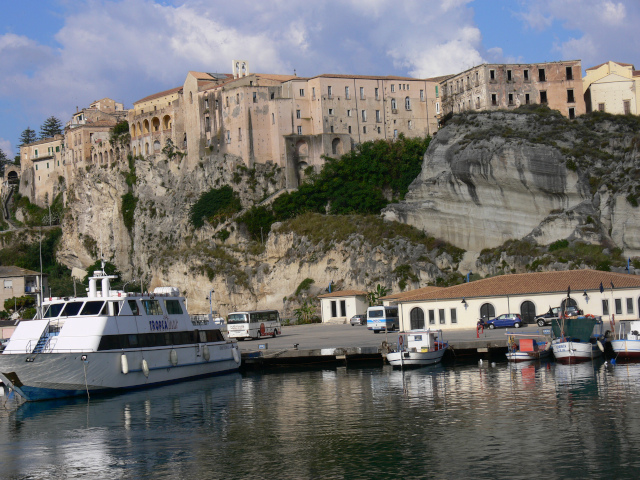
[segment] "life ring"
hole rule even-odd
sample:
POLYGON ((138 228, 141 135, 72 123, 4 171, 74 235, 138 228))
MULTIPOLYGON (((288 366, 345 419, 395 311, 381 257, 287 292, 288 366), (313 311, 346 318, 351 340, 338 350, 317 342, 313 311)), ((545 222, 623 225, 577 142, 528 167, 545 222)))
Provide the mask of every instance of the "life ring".
POLYGON ((398 341, 399 348, 402 349, 404 344, 404 336, 402 335, 400 335, 398 341))

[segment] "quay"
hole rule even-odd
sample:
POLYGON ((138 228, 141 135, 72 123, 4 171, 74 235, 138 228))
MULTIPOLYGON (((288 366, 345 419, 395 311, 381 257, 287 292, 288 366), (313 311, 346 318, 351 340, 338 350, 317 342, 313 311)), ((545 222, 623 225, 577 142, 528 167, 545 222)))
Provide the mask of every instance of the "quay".
MULTIPOLYGON (((395 347, 398 336, 397 332, 392 332, 375 334, 364 326, 352 326, 348 324, 310 324, 306 325, 282 326, 282 334, 275 338, 267 337, 256 340, 240 340, 238 344, 242 357, 242 366, 246 369, 256 369, 270 367, 340 365, 367 362, 385 363, 388 347, 395 347)), ((485 330, 477 338, 476 329, 459 330, 443 332, 444 341, 448 342, 450 346, 443 359, 444 363, 459 360, 472 360, 483 359, 506 360, 507 344, 506 329, 485 330)), ((518 333, 542 334, 542 329, 535 325, 514 330, 518 333)))

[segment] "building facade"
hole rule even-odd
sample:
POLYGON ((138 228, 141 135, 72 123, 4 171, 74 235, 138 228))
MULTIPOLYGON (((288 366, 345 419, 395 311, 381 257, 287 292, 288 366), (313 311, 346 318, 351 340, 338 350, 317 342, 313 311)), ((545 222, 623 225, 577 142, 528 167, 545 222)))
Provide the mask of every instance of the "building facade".
POLYGON ((614 321, 639 319, 640 306, 640 276, 584 269, 570 271, 529 273, 498 276, 454 286, 403 297, 397 301, 402 329, 435 328, 446 330, 469 329, 475 328, 479 319, 483 317, 491 318, 506 313, 519 313, 526 323, 533 323, 536 316, 546 313, 552 307, 560 307, 569 292, 571 303, 588 314, 602 316, 606 329, 611 330, 614 321))
POLYGON ((584 94, 587 112, 600 111, 615 114, 630 114, 637 115, 640 111, 640 71, 636 71, 632 64, 620 63, 610 61, 587 69, 583 82, 584 94))
POLYGON ((16 297, 21 297, 27 295, 36 295, 40 292, 48 293, 48 277, 46 274, 42 275, 42 283, 44 287, 41 291, 41 275, 37 272, 13 266, 0 266, 0 282, 2 282, 2 289, 0 292, 0 301, 3 309, 6 300, 16 297))
POLYGON ((368 306, 367 292, 356 290, 345 290, 319 295, 318 297, 321 303, 321 315, 322 323, 344 323, 348 322, 350 318, 357 314, 366 314, 368 306))
POLYGON ((441 82, 443 111, 445 115, 451 113, 459 113, 465 111, 507 110, 530 104, 542 104, 559 111, 566 117, 571 118, 585 114, 586 110, 582 88, 582 78, 581 61, 576 60, 533 64, 482 64, 451 77, 441 82))

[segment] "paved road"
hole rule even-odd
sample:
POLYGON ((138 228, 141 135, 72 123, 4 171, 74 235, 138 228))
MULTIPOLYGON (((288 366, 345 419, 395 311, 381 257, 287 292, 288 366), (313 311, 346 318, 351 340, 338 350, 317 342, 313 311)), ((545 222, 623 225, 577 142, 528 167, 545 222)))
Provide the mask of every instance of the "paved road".
MULTIPOLYGON (((294 349, 294 344, 298 344, 298 349, 344 348, 353 347, 379 346, 385 339, 385 333, 375 334, 364 326, 337 325, 325 324, 311 324, 309 325, 288 326, 282 327, 282 335, 275 338, 268 337, 257 340, 242 340, 237 343, 241 351, 251 351, 258 350, 258 344, 267 344, 269 350, 294 349)), ((467 329, 455 331, 444 332, 443 336, 446 341, 452 342, 476 339, 476 329, 467 329)), ((491 330, 485 329, 484 334, 479 335, 481 339, 505 339, 506 329, 499 329, 491 330)), ((508 330, 512 332, 533 334, 538 331, 542 335, 542 328, 534 326, 524 328, 508 330)), ((397 333, 392 332, 387 334, 387 341, 391 344, 397 342, 397 333)))

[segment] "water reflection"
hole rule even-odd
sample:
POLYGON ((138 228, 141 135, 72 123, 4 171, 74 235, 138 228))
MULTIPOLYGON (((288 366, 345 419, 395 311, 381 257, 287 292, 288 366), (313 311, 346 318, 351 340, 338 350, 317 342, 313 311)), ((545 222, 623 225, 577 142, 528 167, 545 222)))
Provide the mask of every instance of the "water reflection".
POLYGON ((637 420, 640 365, 611 365, 590 362, 576 365, 556 365, 552 363, 436 366, 406 371, 386 367, 236 374, 99 399, 77 399, 17 406, 8 400, 0 416, 0 460, 4 477, 30 478, 247 478, 422 478, 426 477, 529 478, 544 466, 544 476, 573 478, 600 477, 631 477, 640 464, 634 449, 640 440, 640 426, 637 420))

